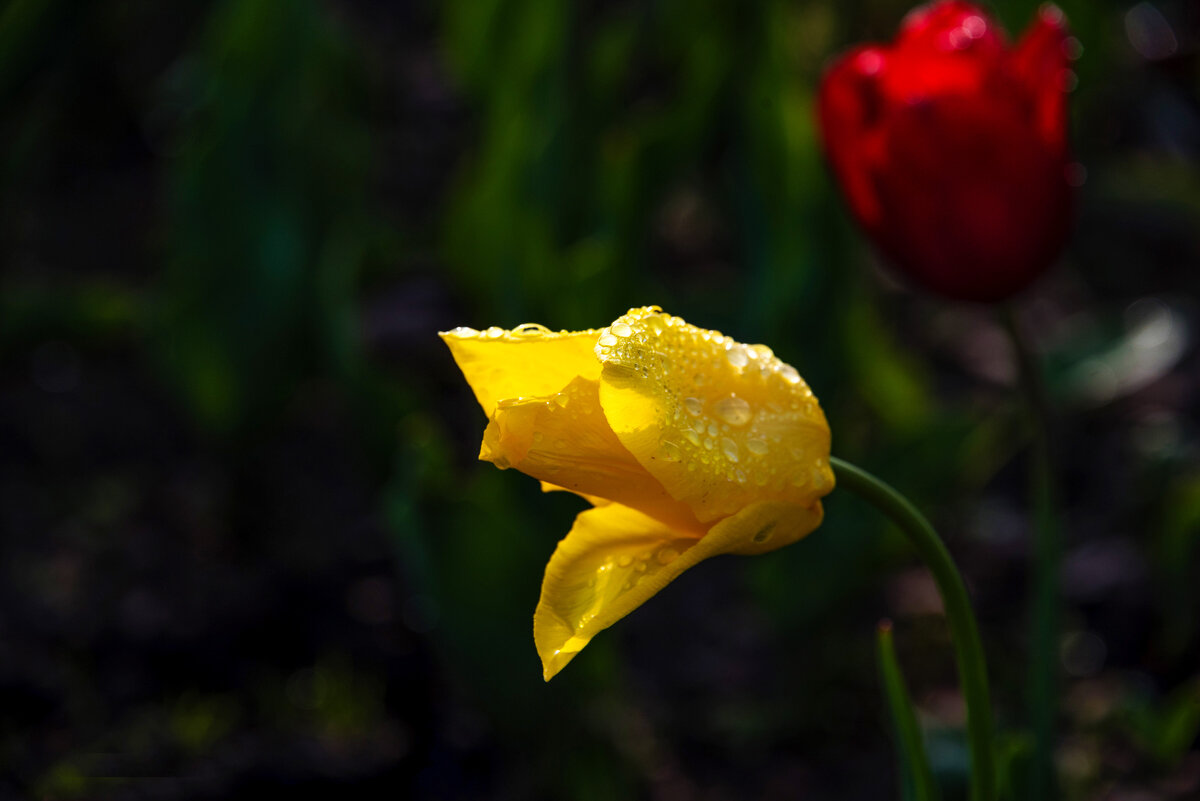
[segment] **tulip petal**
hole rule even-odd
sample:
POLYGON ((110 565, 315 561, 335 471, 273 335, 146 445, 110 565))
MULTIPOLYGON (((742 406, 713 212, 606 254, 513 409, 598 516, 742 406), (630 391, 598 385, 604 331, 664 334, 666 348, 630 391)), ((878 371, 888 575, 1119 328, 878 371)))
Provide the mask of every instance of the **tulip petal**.
POLYGON ((603 498, 635 508, 670 525, 698 532, 703 530, 689 508, 672 497, 624 446, 609 426, 600 406, 597 381, 576 377, 553 396, 506 400, 499 404, 485 432, 480 457, 502 468, 513 467, 539 480, 587 497, 603 498))
POLYGON ((1066 232, 1069 191, 1063 175, 1062 153, 1048 150, 1009 107, 979 98, 952 96, 895 114, 890 127, 887 159, 890 169, 876 177, 876 186, 882 206, 890 211, 886 223, 870 231, 879 245, 912 279, 953 297, 978 301, 992 301, 1011 296, 1043 271, 1061 247, 1066 232))
POLYGON ((969 93, 980 91, 1006 49, 1005 33, 982 8, 960 0, 941 0, 916 9, 908 14, 890 51, 892 68, 881 78, 889 95, 895 102, 918 102, 924 98, 955 92, 969 93))
POLYGON ((640 606, 688 568, 709 557, 723 553, 758 553, 792 543, 818 527, 823 514, 819 501, 808 507, 774 502, 754 503, 718 524, 702 537, 681 533, 633 509, 615 503, 579 513, 568 536, 559 543, 547 567, 534 620, 535 643, 547 681, 560 671, 594 636, 640 606))
POLYGON ((895 41, 895 47, 912 53, 944 52, 974 48, 982 48, 987 54, 997 54, 1005 45, 1005 36, 1002 28, 996 25, 982 8, 964 0, 935 0, 908 13, 902 22, 895 41))
POLYGON ((1063 13, 1055 5, 1045 5, 1010 54, 1010 69, 1016 84, 1024 90, 1023 94, 1032 104, 1031 112, 1038 131, 1051 149, 1062 150, 1067 146, 1067 96, 1065 85, 1069 61, 1067 42, 1069 33, 1063 13))
POLYGON ((735 514, 751 501, 773 500, 808 507, 834 487, 829 463, 830 429, 814 396, 795 369, 778 360, 766 346, 740 344, 718 332, 703 330, 651 307, 632 310, 601 332, 596 349, 603 366, 599 397, 606 419, 622 444, 671 496, 691 508, 702 523, 735 514))
POLYGON ((599 365, 592 351, 599 331, 553 332, 539 325, 528 324, 509 331, 494 327, 481 332, 465 327, 438 334, 446 344, 484 411, 490 418, 501 400, 530 396, 550 396, 559 391, 577 376, 595 379, 599 377, 599 365))
POLYGON ((884 118, 884 99, 880 83, 880 76, 887 66, 886 53, 879 47, 864 46, 847 53, 828 70, 821 82, 818 98, 819 120, 825 150, 846 194, 850 206, 862 223, 869 226, 877 223, 882 214, 872 177, 873 172, 883 156, 883 141, 880 126, 884 118))

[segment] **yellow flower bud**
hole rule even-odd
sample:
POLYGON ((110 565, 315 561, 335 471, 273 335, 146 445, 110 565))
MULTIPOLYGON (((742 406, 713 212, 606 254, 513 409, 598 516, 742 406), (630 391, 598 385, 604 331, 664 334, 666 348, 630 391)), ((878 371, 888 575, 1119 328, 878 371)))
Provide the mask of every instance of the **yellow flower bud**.
POLYGON ((796 370, 761 345, 743 345, 717 332, 697 328, 654 307, 635 308, 602 330, 557 333, 535 325, 480 331, 462 328, 441 334, 489 419, 479 457, 503 468, 513 467, 543 482, 545 490, 564 489, 584 496, 595 507, 580 513, 548 563, 534 620, 534 639, 548 681, 599 632, 637 608, 690 566, 720 553, 758 554, 795 542, 819 526, 823 515, 820 499, 833 488, 829 427, 815 397, 796 370))

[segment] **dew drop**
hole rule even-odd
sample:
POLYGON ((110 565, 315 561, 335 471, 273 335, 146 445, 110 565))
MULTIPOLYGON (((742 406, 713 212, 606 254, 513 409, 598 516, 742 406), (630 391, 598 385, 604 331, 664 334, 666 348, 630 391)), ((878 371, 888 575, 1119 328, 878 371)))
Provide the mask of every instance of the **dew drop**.
POLYGON ((494 339, 502 337, 505 333, 504 330, 496 326, 491 326, 486 331, 486 336, 489 338, 494 339))
POLYGON ((745 472, 738 468, 735 472, 735 476, 739 484, 744 485, 748 482, 748 478, 745 472))
POLYGON ((811 472, 812 476, 812 482, 815 490, 819 492, 823 491, 827 485, 825 473, 820 467, 814 467, 811 472))
POLYGON ((566 408, 569 402, 569 396, 564 393, 556 393, 552 398, 553 402, 560 408, 566 408))
POLYGON ((617 561, 618 566, 623 568, 627 568, 632 564, 633 560, 631 556, 626 554, 619 557, 617 561))
POLYGON ((703 441, 703 445, 706 450, 712 450, 714 447, 714 441, 710 438, 705 438, 703 441))
POLYGON ((784 363, 779 367, 779 372, 785 381, 791 384, 796 384, 800 382, 801 378, 797 370, 791 365, 784 363))
POLYGON ((703 403, 700 399, 693 397, 689 397, 684 399, 684 405, 687 411, 692 415, 698 417, 703 413, 703 403))
POLYGON ((660 315, 651 315, 645 321, 647 326, 653 334, 660 335, 664 332, 665 326, 660 315))
POLYGON ((722 437, 721 442, 721 448, 722 452, 729 461, 737 463, 739 457, 739 451, 737 443, 728 437, 722 437))
POLYGON ((752 454, 760 456, 766 455, 768 451, 768 446, 766 442, 756 439, 751 439, 746 441, 746 447, 752 454))
POLYGON ((987 23, 983 18, 977 15, 972 15, 963 20, 961 27, 965 34, 971 39, 977 39, 983 36, 987 30, 987 23))
POLYGON ((618 322, 613 324, 610 328, 611 333, 618 337, 624 338, 625 337, 629 337, 633 332, 630 326, 622 322, 618 322))
POLYGON ((671 547, 661 549, 657 554, 657 559, 660 564, 665 565, 669 564, 679 556, 679 552, 675 549, 671 547))
POLYGON ((604 333, 598 339, 598 344, 603 347, 610 347, 618 343, 618 338, 610 333, 604 333))
POLYGON ((719 430, 715 423, 709 423, 707 427, 707 432, 709 436, 716 436, 719 432, 719 430))
POLYGON ((746 350, 741 344, 735 344, 727 350, 726 357, 730 364, 738 368, 745 367, 748 363, 748 358, 746 350))
POLYGON ((701 440, 697 432, 690 429, 688 429, 683 432, 685 438, 694 446, 700 446, 701 440))
POLYGON ((660 454, 663 459, 670 462, 676 462, 680 461, 682 457, 682 453, 678 445, 669 441, 663 441, 660 447, 660 454))
POLYGON ((450 333, 455 336, 460 337, 476 337, 479 335, 479 331, 469 327, 464 326, 460 326, 453 329, 450 333))
POLYGON ((715 407, 716 414, 727 423, 733 426, 743 426, 749 423, 753 418, 754 414, 749 403, 744 399, 732 394, 716 402, 715 407))

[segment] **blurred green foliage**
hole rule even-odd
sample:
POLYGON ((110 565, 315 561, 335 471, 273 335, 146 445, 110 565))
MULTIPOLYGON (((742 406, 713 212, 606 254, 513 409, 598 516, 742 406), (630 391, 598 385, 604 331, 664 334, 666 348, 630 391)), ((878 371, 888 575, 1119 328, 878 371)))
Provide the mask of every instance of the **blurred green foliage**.
POLYGON ((355 289, 365 250, 372 245, 365 190, 371 155, 369 135, 362 118, 365 104, 362 67, 353 57, 350 44, 327 11, 309 0, 291 3, 227 1, 214 8, 195 52, 175 69, 172 101, 185 110, 184 131, 173 159, 170 248, 162 285, 161 328, 156 337, 164 363, 203 422, 221 431, 259 422, 293 394, 300 377, 319 370, 345 379, 357 369, 362 345, 356 335, 355 289))

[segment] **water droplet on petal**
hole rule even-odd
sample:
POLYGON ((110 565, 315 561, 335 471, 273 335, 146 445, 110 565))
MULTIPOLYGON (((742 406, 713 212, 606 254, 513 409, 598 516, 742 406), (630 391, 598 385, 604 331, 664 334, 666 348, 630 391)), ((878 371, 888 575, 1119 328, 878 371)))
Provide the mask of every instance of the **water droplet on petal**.
POLYGON ((618 566, 623 568, 627 568, 632 564, 633 560, 631 556, 626 554, 619 557, 617 561, 618 566))
POLYGON ((754 454, 759 456, 766 455, 768 451, 768 446, 766 442, 756 439, 750 439, 745 443, 747 450, 754 454))
POLYGON ((738 444, 728 437, 722 437, 721 442, 722 452, 729 461, 737 463, 739 457, 739 453, 738 444))
POLYGON ((603 347, 610 347, 616 344, 618 342, 618 338, 609 333, 604 333, 598 339, 598 344, 603 347))
POLYGON ((496 326, 492 326, 487 329, 486 332, 487 337, 494 339, 502 337, 505 334, 504 330, 496 326))
POLYGON ((692 415, 698 417, 703 413, 703 403, 700 399, 693 397, 689 397, 684 399, 684 405, 687 411, 692 415))
POLYGON ((801 378, 797 370, 789 364, 784 363, 780 365, 779 372, 780 374, 788 383, 795 384, 800 382, 801 378))
POLYGON ((972 39, 977 39, 983 36, 987 30, 987 22, 980 16, 976 15, 972 15, 963 20, 961 26, 965 34, 972 39))
POLYGON ((825 472, 819 467, 814 467, 811 472, 812 476, 812 482, 816 491, 820 492, 824 490, 826 486, 826 479, 825 472))
POLYGON ((559 408, 566 408, 569 402, 569 396, 564 393, 558 393, 551 397, 553 401, 559 408))
POLYGON ((726 357, 730 364, 739 368, 745 367, 748 363, 748 357, 744 346, 736 343, 727 350, 726 357))
POLYGON ((715 436, 718 434, 719 430, 715 423, 710 423, 707 427, 707 432, 709 436, 715 436))
POLYGON ((666 547, 659 551, 657 555, 657 559, 661 565, 667 565, 679 556, 679 552, 675 549, 671 547, 666 547))
POLYGON ((744 426, 752 420, 754 415, 750 405, 746 400, 735 395, 731 395, 716 402, 715 407, 716 414, 727 423, 734 426, 744 426))
POLYGON ((628 337, 633 333, 630 326, 622 322, 618 322, 613 324, 610 328, 611 333, 617 337, 622 337, 620 338, 628 337))
POLYGON ((684 436, 692 445, 697 446, 701 445, 701 440, 697 432, 690 429, 688 429, 683 432, 684 436))
POLYGON ((663 459, 670 462, 676 462, 680 461, 682 457, 682 453, 678 445, 669 441, 662 441, 660 448, 660 454, 663 459))
POLYGON ((480 334, 478 331, 472 328, 463 326, 460 326, 453 329, 450 333, 455 336, 462 337, 476 337, 480 334))

